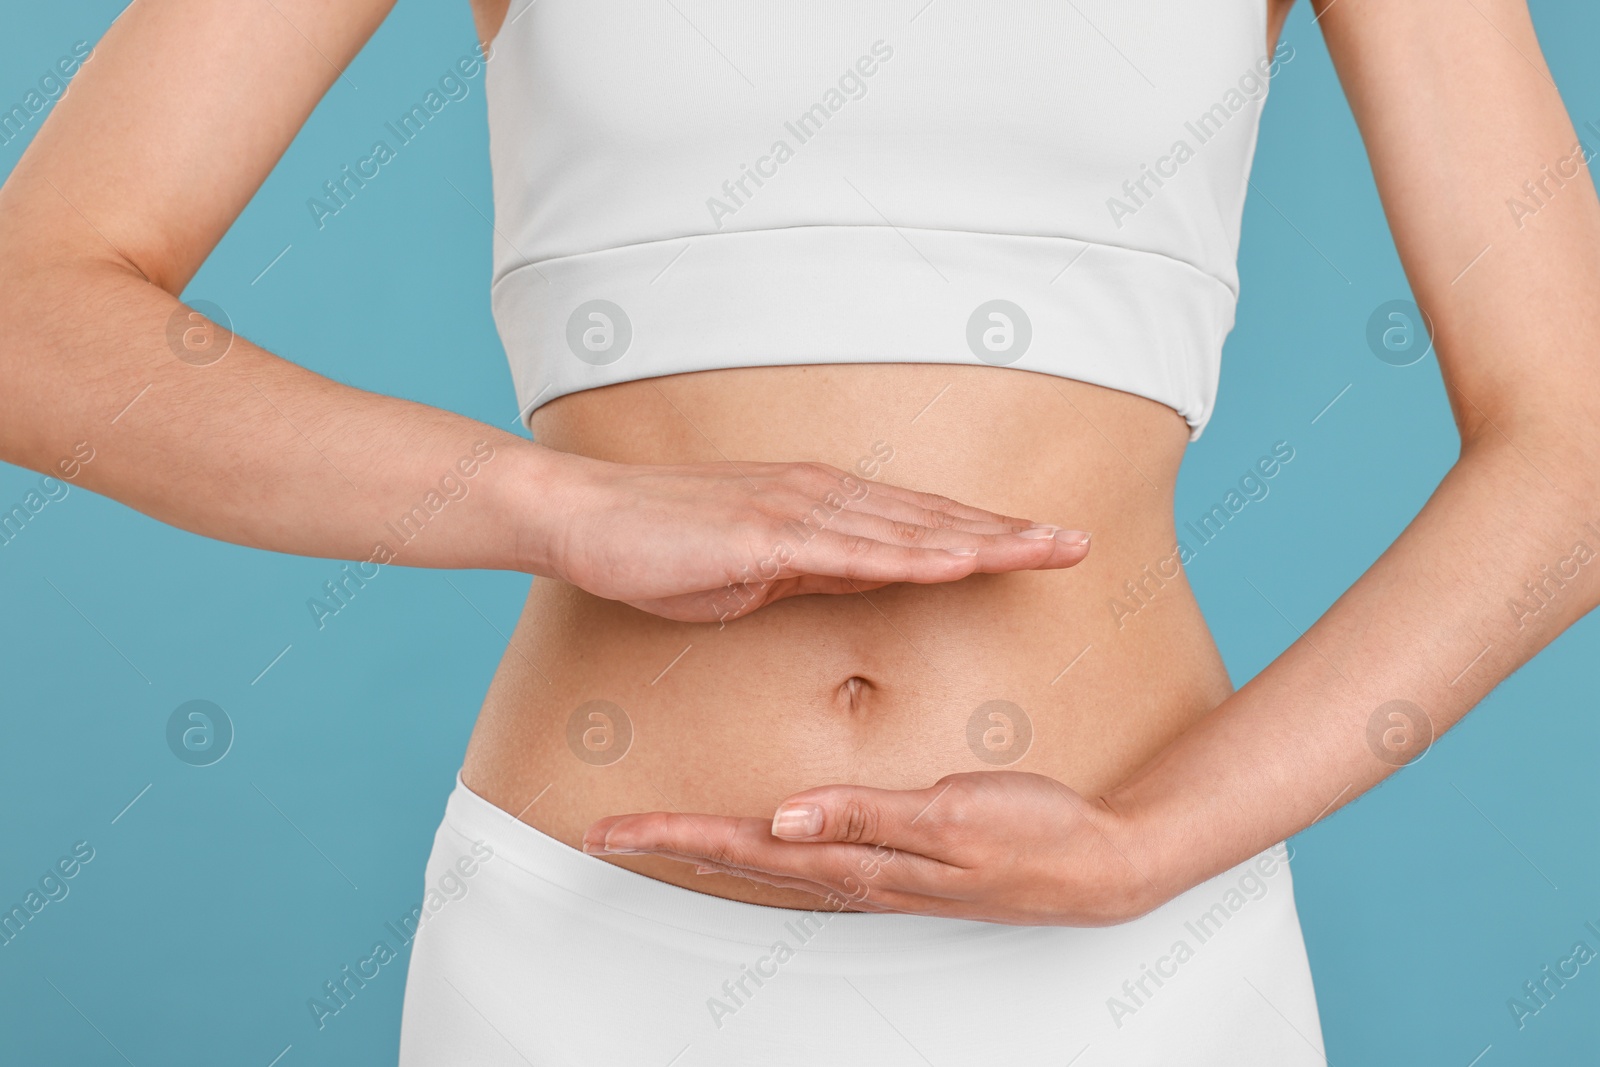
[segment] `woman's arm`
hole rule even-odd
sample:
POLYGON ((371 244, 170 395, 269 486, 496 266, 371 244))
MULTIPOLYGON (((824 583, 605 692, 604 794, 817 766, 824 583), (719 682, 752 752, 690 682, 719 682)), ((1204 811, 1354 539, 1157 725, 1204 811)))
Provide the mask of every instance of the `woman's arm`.
POLYGON ((1524 0, 1421 0, 1399 5, 1372 0, 1319 3, 1320 24, 1366 142, 1380 194, 1414 294, 1435 325, 1435 347, 1461 438, 1460 457, 1415 520, 1355 585, 1298 641, 1222 706, 1104 800, 1141 827, 1149 874, 1162 887, 1184 888, 1303 828, 1377 784, 1459 719, 1494 687, 1600 602, 1600 209, 1583 151, 1544 63, 1524 0))
POLYGON ((787 799, 770 829, 765 821, 647 815, 601 820, 585 839, 594 850, 647 849, 768 882, 849 899, 854 906, 1028 923, 1096 924, 1132 918, 1311 824, 1382 781, 1572 623, 1600 603, 1600 208, 1573 129, 1545 68, 1523 0, 1325 0, 1317 6, 1321 24, 1366 142, 1379 188, 1412 289, 1435 326, 1435 346, 1461 437, 1460 458, 1414 521, 1362 578, 1272 664, 1120 787, 1091 801, 1042 776, 1008 772, 954 775, 918 792, 824 786, 787 799), (1512 197, 1537 210, 1512 212, 1512 197))
POLYGON ((178 296, 265 178, 312 110, 390 10, 393 0, 230 2, 226 0, 166 0, 130 5, 101 41, 0 192, 0 458, 52 474, 83 445, 95 459, 77 467, 77 482, 177 526, 218 538, 277 551, 420 566, 507 568, 563 578, 595 593, 674 618, 736 617, 782 596, 873 588, 891 581, 944 581, 979 570, 1068 566, 1088 549, 1014 518, 858 479, 819 464, 724 464, 653 468, 604 463, 556 452, 463 416, 341 385, 222 332, 179 303, 178 296), (408 522, 427 531, 402 546, 389 529, 408 522), (832 499, 823 528, 796 533, 832 499))
POLYGON ((402 520, 449 476, 471 490, 395 560, 413 565, 515 567, 521 562, 517 536, 527 526, 513 487, 555 482, 550 455, 516 436, 447 412, 343 386, 279 358, 194 316, 177 298, 257 189, 324 93, 384 18, 393 0, 368 0, 332 5, 296 0, 241 4, 183 0, 133 4, 105 35, 0 192, 0 458, 48 473, 82 441, 94 452, 75 481, 162 520, 212 537, 303 554, 366 560, 379 542, 398 543, 384 525, 402 520))

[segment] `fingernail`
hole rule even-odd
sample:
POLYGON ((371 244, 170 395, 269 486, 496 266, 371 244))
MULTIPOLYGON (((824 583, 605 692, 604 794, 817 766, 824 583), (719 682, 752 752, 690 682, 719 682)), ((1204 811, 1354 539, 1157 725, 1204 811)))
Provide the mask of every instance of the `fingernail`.
POLYGON ((702 875, 717 873, 715 868, 701 865, 697 865, 695 869, 696 873, 702 875))
POLYGON ((582 844, 582 851, 587 854, 593 855, 604 854, 605 850, 603 843, 599 844, 592 843, 585 840, 582 844))
POLYGON ((773 820, 771 832, 773 836, 784 838, 803 838, 813 836, 821 832, 823 825, 823 812, 819 805, 811 804, 797 804, 782 807, 776 812, 773 820))
POLYGON ((960 557, 971 557, 977 555, 977 549, 943 549, 949 554, 960 557))
POLYGON ((1056 526, 1039 524, 1016 532, 1016 536, 1029 539, 1047 539, 1056 535, 1060 528, 1056 526))
POLYGON ((608 839, 599 847, 598 854, 611 855, 630 855, 643 854, 643 850, 635 849, 612 845, 608 839))
POLYGON ((1091 536, 1090 532, 1073 530, 1060 530, 1054 534, 1054 539, 1060 543, 1071 546, 1080 546, 1089 544, 1091 536))

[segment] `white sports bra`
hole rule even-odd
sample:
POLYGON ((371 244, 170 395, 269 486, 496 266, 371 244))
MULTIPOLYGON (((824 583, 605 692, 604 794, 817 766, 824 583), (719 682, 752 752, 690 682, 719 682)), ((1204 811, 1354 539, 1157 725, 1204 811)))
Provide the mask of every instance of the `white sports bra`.
POLYGON ((516 0, 491 52, 486 77, 496 220, 492 304, 524 415, 560 395, 613 383, 697 370, 768 365, 895 362, 995 364, 1070 378, 1146 396, 1178 411, 1198 438, 1214 407, 1223 341, 1234 323, 1239 226, 1268 74, 1285 55, 1266 56, 1266 0, 669 0, 516 0))

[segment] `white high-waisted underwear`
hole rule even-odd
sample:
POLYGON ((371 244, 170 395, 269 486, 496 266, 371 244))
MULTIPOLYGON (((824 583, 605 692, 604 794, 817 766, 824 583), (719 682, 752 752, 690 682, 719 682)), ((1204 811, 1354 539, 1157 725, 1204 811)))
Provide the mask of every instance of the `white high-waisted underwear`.
POLYGON ((1325 1064, 1318 1014, 1284 845, 1275 846, 1130 923, 1099 929, 1019 927, 911 915, 779 909, 715 897, 647 878, 563 845, 470 792, 457 780, 426 869, 431 900, 414 942, 404 1002, 400 1067, 570 1065, 673 1067, 1049 1065, 1056 1067, 1295 1067, 1325 1064))

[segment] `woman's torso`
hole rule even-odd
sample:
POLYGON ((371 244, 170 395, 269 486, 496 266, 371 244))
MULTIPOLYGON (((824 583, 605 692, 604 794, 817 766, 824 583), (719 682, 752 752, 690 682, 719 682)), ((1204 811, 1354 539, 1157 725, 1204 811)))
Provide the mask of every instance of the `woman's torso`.
MULTIPOLYGON (((1129 394, 1003 367, 851 366, 719 370, 619 385, 562 398, 537 412, 534 432, 551 447, 621 462, 714 462, 726 456, 757 460, 821 460, 849 470, 865 459, 876 478, 1094 534, 1087 560, 1070 570, 979 576, 942 586, 897 585, 855 596, 808 596, 782 601, 724 626, 673 623, 552 580, 536 579, 470 743, 462 778, 472 790, 574 848, 591 821, 609 814, 659 810, 767 817, 788 793, 829 782, 918 789, 951 772, 1005 768, 1043 773, 1091 795, 1117 782, 1230 692, 1229 678, 1173 555, 1172 490, 1188 429, 1174 411, 1129 394)), ((700 890, 778 906, 816 906, 816 899, 648 857, 616 861, 649 875, 700 890)))
MULTIPOLYGON (((1089 794, 1111 787, 1229 694, 1231 684, 1176 559, 1171 496, 1190 426, 1172 407, 1135 394, 1027 369, 948 362, 851 363, 835 359, 823 365, 734 367, 581 388, 537 407, 530 422, 537 441, 558 449, 629 463, 811 460, 990 509, 1094 533, 1088 560, 1069 570, 980 576, 941 586, 897 585, 859 595, 794 597, 724 626, 673 623, 551 580, 537 579, 484 705, 462 772, 469 789, 575 848, 587 826, 602 815, 659 810, 767 817, 790 792, 833 782, 915 789, 953 772, 1005 768, 1043 773, 1089 794)), ((1142 212, 1150 262, 1170 271, 1189 241, 1213 260, 1206 300, 1231 279, 1230 200, 1188 234, 1181 210, 1198 192, 1172 187, 1142 212)), ((612 861, 657 878, 707 892, 777 906, 816 907, 817 899, 646 856, 612 861)), ((538 246, 549 227, 519 229, 520 206, 498 222, 508 229, 503 266, 584 249, 538 246)), ((1126 358, 1140 360, 1143 323, 1126 322, 1126 358)), ((515 154, 497 145, 497 207, 507 204, 502 162, 515 154)), ((782 192, 772 192, 760 207, 781 227, 782 192)), ((537 301, 543 283, 522 270, 517 281, 537 301)), ((499 23, 493 0, 477 12, 483 29, 499 23)), ((1190 170, 1204 202, 1209 177, 1190 170)), ((1211 167, 1234 151, 1213 146, 1211 167)), ((1215 69, 1233 76, 1231 52, 1215 69)), ((577 241, 570 219, 555 229, 577 241)))

